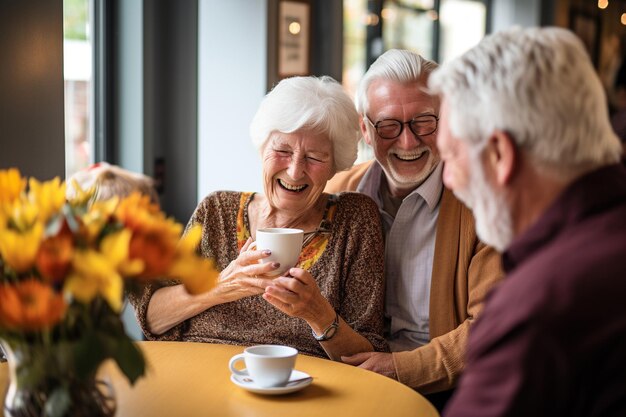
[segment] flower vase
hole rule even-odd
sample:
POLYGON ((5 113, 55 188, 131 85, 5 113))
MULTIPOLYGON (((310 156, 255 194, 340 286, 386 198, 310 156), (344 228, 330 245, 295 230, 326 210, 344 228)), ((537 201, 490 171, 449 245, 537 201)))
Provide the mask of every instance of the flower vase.
POLYGON ((43 352, 41 346, 30 346, 23 344, 15 347, 3 342, 3 347, 7 355, 9 371, 9 384, 4 401, 3 411, 5 417, 111 417, 115 415, 116 409, 116 403, 113 389, 110 383, 98 378, 94 374, 86 378, 78 378, 72 369, 64 368, 65 363, 60 363, 43 352), (45 356, 46 360, 42 361, 45 356))

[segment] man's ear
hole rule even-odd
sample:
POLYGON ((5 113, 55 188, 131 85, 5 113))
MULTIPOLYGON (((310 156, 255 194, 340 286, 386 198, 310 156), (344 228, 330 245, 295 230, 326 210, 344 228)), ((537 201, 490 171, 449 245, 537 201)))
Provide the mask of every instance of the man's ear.
POLYGON ((359 123, 362 135, 368 145, 373 146, 373 143, 372 143, 367 130, 367 123, 362 115, 360 115, 359 118, 359 123))
POLYGON ((494 175, 495 180, 499 186, 504 186, 510 182, 516 168, 517 148, 513 139, 509 133, 501 130, 496 130, 489 139, 485 154, 486 159, 485 161, 494 175))

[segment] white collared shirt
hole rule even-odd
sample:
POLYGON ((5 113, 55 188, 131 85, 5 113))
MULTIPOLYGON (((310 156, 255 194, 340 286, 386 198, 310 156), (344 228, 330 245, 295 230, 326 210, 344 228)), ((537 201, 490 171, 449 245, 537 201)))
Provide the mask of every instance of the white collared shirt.
POLYGON ((385 314, 390 323, 389 332, 386 336, 392 351, 412 350, 429 342, 429 310, 431 281, 435 246, 436 228, 440 202, 443 190, 442 175, 442 162, 438 165, 429 177, 403 200, 395 217, 384 211, 382 195, 380 191, 384 173, 380 165, 375 161, 365 174, 356 191, 370 196, 378 205, 382 220, 385 237, 385 261, 386 291, 385 314))

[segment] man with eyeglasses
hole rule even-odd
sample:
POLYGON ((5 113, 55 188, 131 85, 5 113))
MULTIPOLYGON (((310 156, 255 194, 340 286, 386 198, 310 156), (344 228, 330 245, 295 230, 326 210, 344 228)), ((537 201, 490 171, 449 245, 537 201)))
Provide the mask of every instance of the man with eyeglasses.
POLYGON ((364 140, 373 147, 376 159, 335 175, 327 187, 326 192, 357 191, 367 194, 377 202, 385 228, 386 249, 385 258, 387 339, 392 353, 369 352, 342 358, 344 362, 377 372, 395 379, 425 394, 439 410, 443 407, 463 368, 463 359, 469 327, 481 308, 484 295, 501 276, 499 254, 477 240, 472 214, 442 184, 442 165, 436 146, 439 109, 439 100, 424 89, 430 72, 437 68, 437 64, 409 51, 391 49, 379 57, 365 74, 357 91, 356 104, 364 140))

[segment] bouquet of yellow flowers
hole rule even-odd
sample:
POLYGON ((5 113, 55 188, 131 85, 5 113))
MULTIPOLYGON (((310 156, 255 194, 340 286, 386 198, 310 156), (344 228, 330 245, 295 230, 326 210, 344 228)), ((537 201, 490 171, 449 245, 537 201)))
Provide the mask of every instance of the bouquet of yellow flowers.
POLYGON ((11 372, 11 387, 5 406, 10 416, 110 415, 115 410, 97 380, 97 370, 105 359, 113 359, 132 384, 144 374, 145 364, 142 354, 125 332, 120 316, 125 291, 159 278, 176 279, 183 283, 189 292, 195 294, 211 289, 218 275, 212 262, 199 256, 196 251, 201 234, 200 228, 190 228, 181 239, 182 226, 167 217, 145 196, 134 194, 122 199, 116 198, 104 201, 93 201, 94 190, 80 190, 72 200, 66 201, 66 184, 57 178, 46 182, 23 178, 17 169, 0 170, 0 341, 8 353, 11 372))

